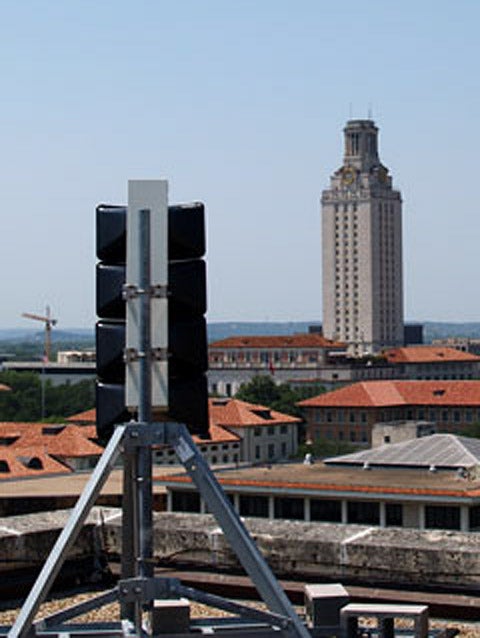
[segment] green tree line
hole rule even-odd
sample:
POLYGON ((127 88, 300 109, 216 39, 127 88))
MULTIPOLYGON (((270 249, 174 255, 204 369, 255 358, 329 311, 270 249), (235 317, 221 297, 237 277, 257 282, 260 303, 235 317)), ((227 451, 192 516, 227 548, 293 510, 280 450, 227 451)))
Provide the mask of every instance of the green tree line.
POLYGON ((252 378, 250 382, 242 384, 235 397, 236 398, 248 402, 266 406, 276 411, 302 418, 303 414, 301 408, 296 404, 301 400, 315 396, 325 391, 325 388, 319 384, 312 384, 305 388, 300 390, 293 387, 286 383, 276 384, 271 377, 264 375, 260 375, 252 378))
POLYGON ((10 391, 0 391, 0 421, 38 421, 42 419, 42 406, 44 406, 43 418, 47 420, 61 420, 76 413, 93 408, 95 404, 95 389, 93 380, 84 380, 77 383, 67 383, 59 385, 53 385, 50 380, 43 381, 43 390, 41 375, 33 372, 0 371, 0 383, 8 386, 10 391))

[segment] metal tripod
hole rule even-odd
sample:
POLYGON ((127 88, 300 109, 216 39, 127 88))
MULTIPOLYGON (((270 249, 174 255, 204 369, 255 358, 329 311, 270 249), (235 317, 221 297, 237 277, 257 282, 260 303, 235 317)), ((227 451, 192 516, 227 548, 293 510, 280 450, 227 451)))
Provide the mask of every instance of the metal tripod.
MULTIPOLYGON (((140 313, 140 395, 138 421, 117 426, 106 448, 49 556, 9 633, 7 638, 25 638, 33 636, 70 638, 84 636, 150 636, 143 623, 143 615, 151 610, 155 600, 183 597, 231 612, 252 622, 242 630, 241 636, 283 636, 291 638, 308 638, 310 634, 295 612, 287 597, 198 449, 185 424, 151 421, 149 365, 150 348, 149 211, 139 211, 141 275, 136 293, 141 296, 140 313), (153 573, 152 471, 151 449, 153 445, 170 445, 194 482, 210 511, 214 515, 242 565, 252 580, 269 611, 263 612, 184 586, 176 579, 154 578, 153 573), (122 577, 116 587, 88 601, 34 622, 38 610, 48 593, 117 459, 122 451, 124 463, 122 557, 122 577), (113 601, 120 601, 121 622, 100 626, 64 624, 70 620, 113 601)), ((218 636, 232 635, 225 626, 214 633, 218 636)))

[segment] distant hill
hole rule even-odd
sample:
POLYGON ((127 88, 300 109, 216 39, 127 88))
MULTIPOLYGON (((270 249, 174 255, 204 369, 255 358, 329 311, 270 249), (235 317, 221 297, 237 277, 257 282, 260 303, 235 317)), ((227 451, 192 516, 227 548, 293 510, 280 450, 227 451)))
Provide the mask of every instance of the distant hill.
MULTIPOLYGON (((253 321, 249 322, 212 322, 208 323, 208 342, 216 341, 231 336, 272 335, 284 335, 308 332, 310 326, 319 325, 320 321, 272 322, 253 321)), ((425 321, 424 326, 424 343, 430 343, 432 339, 454 337, 480 338, 480 322, 443 322, 425 321)), ((17 342, 30 343, 43 342, 45 332, 37 330, 19 328, 17 329, 0 329, 0 342, 12 343, 17 342)), ((53 329, 52 334, 52 342, 94 343, 95 338, 94 329, 70 328, 72 329, 61 330, 53 329)))
POLYGON ((429 343, 434 339, 453 337, 476 338, 480 338, 480 322, 467 322, 463 323, 449 322, 424 322, 424 339, 425 343, 429 343))
POLYGON ((272 335, 285 335, 308 332, 309 326, 314 325, 318 325, 319 322, 310 322, 214 322, 208 324, 208 341, 211 342, 233 336, 272 335))
MULTIPOLYGON (((219 340, 231 336, 272 335, 283 335, 308 332, 309 326, 321 323, 312 321, 310 322, 221 322, 208 324, 208 342, 219 340)), ((457 337, 480 338, 480 322, 457 323, 453 322, 435 322, 429 321, 424 323, 424 341, 427 345, 434 339, 440 338, 457 337)))
MULTIPOLYGON (((37 330, 18 328, 20 329, 0 329, 0 341, 17 342, 23 341, 26 342, 33 342, 44 339, 45 334, 44 330, 37 330)), ((93 329, 72 328, 63 330, 53 329, 51 333, 52 342, 75 341, 91 341, 95 339, 95 334, 93 329)))

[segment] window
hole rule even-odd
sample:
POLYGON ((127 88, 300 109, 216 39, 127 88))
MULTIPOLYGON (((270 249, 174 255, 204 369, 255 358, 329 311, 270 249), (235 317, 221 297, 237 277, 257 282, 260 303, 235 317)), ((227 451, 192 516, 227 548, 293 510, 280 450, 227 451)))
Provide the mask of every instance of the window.
POLYGON ((310 516, 312 521, 331 522, 341 522, 342 519, 341 514, 341 502, 336 500, 322 499, 311 499, 310 504, 310 516))
POLYGON ((403 524, 403 505, 396 503, 387 503, 385 507, 386 512, 386 526, 390 526, 401 527, 403 524))
POLYGON ((299 520, 304 520, 304 502, 303 498, 285 498, 275 497, 274 502, 274 518, 299 520))
POLYGON ((480 531, 480 506, 479 505, 469 508, 469 527, 470 531, 480 531))
POLYGON ((268 517, 269 512, 268 503, 268 497, 255 495, 256 496, 241 495, 239 499, 239 512, 241 516, 262 517, 268 517))
POLYGON ((172 491, 172 511, 183 512, 200 512, 200 496, 197 492, 177 491, 172 491))
POLYGON ((380 519, 379 504, 375 502, 361 501, 351 501, 347 503, 347 520, 349 524, 356 524, 379 525, 380 519))
POLYGON ((443 529, 460 530, 460 508, 457 506, 441 506, 427 505, 425 508, 425 524, 426 528, 435 529, 443 529))
MULTIPOLYGON (((288 430, 288 426, 286 425, 281 425, 280 428, 280 433, 283 434, 287 434, 288 430)), ((318 412, 317 415, 317 420, 319 420, 318 416, 318 412)))
POLYGON ((254 436, 261 436, 261 428, 259 427, 255 427, 254 430, 254 436))
POLYGON ((43 469, 43 464, 40 458, 36 457, 31 457, 33 458, 28 459, 25 464, 27 468, 32 469, 36 469, 40 470, 43 469))
POLYGON ((258 460, 261 458, 261 451, 260 446, 255 446, 255 459, 258 460))
POLYGON ((275 433, 275 427, 273 426, 268 426, 267 431, 267 432, 269 436, 273 436, 275 433))
POLYGON ((287 444, 284 442, 282 442, 281 445, 281 456, 282 458, 286 458, 287 456, 287 444))
POLYGON ((268 458, 269 460, 273 460, 275 457, 275 444, 269 444, 268 447, 268 458))

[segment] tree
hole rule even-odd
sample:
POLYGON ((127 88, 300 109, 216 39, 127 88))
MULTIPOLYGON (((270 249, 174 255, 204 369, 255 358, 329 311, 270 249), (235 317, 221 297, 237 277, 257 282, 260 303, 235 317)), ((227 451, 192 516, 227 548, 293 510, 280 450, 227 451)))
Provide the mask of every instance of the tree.
POLYGON ((264 405, 280 412, 299 417, 303 416, 301 409, 296 404, 301 400, 324 391, 323 387, 317 385, 301 391, 293 388, 288 384, 276 384, 270 376, 260 375, 252 378, 250 382, 242 384, 236 395, 236 398, 247 402, 264 405))
POLYGON ((358 445, 343 441, 338 441, 323 439, 318 439, 311 443, 303 443, 299 446, 296 457, 300 458, 304 458, 307 453, 312 454, 313 458, 320 459, 351 453, 363 448, 358 445))
POLYGON ((467 426, 461 431, 460 430, 459 435, 467 437, 478 438, 480 439, 480 423, 476 422, 471 424, 467 426))
MULTIPOLYGON (((0 383, 10 386, 10 391, 0 392, 0 421, 40 421, 42 416, 42 391, 41 378, 39 374, 32 372, 5 371, 0 374, 0 383)), ((44 385, 45 415, 50 421, 53 416, 61 420, 76 413, 92 408, 95 404, 94 380, 85 380, 78 383, 67 383, 55 386, 48 380, 44 385)))

